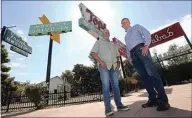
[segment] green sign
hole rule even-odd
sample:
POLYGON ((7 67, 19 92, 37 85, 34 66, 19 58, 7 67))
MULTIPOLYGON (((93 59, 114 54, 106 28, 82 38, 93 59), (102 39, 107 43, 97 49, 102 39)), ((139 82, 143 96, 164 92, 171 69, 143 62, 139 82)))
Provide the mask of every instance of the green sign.
POLYGON ((12 46, 11 45, 10 50, 11 50, 24 56, 28 57, 28 53, 16 47, 12 46))
POLYGON ((99 30, 94 26, 88 22, 83 19, 85 18, 80 18, 79 21, 79 26, 88 32, 91 32, 89 31, 96 33, 96 35, 98 35, 103 36, 103 32, 102 32, 99 30))
POLYGON ((32 52, 32 48, 29 46, 28 45, 25 41, 23 41, 21 37, 16 34, 9 29, 7 28, 5 32, 5 34, 3 38, 4 41, 22 50, 29 53, 30 55, 32 52))
POLYGON ((51 32, 60 33, 64 33, 73 31, 72 30, 72 21, 65 21, 63 22, 59 22, 48 24, 43 24, 31 25, 29 30, 29 34, 27 35, 31 36, 34 36, 47 35, 51 32))

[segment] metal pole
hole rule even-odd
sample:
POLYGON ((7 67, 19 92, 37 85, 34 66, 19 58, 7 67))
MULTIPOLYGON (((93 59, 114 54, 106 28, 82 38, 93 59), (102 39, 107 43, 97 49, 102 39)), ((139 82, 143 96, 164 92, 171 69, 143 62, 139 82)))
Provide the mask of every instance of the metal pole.
POLYGON ((1 31, 1 43, 2 43, 4 35, 5 34, 6 26, 3 26, 2 30, 1 31))
MULTIPOLYGON (((162 70, 163 70, 164 67, 165 68, 163 64, 163 67, 162 66, 160 61, 156 53, 156 57, 159 64, 162 70)), ((165 78, 164 80, 166 85, 164 86, 168 86, 167 80, 165 78)), ((161 80, 163 83, 162 77, 161 80)))
POLYGON ((184 31, 184 36, 191 49, 192 49, 192 45, 187 36, 185 32, 184 31))
POLYGON ((49 97, 49 92, 50 80, 51 68, 51 64, 52 52, 53 40, 50 38, 49 48, 48 57, 47 69, 46 80, 48 90, 47 94, 48 93, 47 105, 48 105, 49 97))
POLYGON ((122 57, 120 56, 121 67, 122 69, 124 78, 126 78, 126 76, 123 64, 122 57))

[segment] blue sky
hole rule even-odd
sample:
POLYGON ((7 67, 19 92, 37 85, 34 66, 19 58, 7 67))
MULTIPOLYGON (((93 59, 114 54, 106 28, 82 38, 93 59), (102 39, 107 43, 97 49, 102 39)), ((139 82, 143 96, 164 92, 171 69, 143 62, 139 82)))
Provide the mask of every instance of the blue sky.
MULTIPOLYGON (((9 56, 11 60, 11 65, 12 69, 10 72, 11 76, 15 77, 15 80, 24 82, 26 81, 37 82, 44 81, 46 77, 46 72, 49 40, 49 36, 28 37, 28 33, 30 25, 41 24, 40 20, 37 18, 45 14, 49 18, 50 22, 72 21, 72 32, 61 34, 61 44, 54 42, 53 47, 52 60, 51 77, 58 76, 67 69, 72 70, 74 65, 78 63, 81 64, 90 65, 93 63, 89 60, 88 56, 91 49, 96 40, 84 30, 78 26, 78 20, 81 16, 81 14, 78 5, 81 2, 77 1, 24 1, 2 1, 2 25, 8 26, 15 25, 18 27, 10 29, 15 32, 16 32, 23 37, 33 49, 32 55, 26 58, 20 55, 9 50, 10 46, 9 44, 4 43, 9 52, 9 56)), ((156 1, 134 1, 136 2, 128 1, 84 1, 80 1, 87 7, 96 15, 103 21, 107 24, 107 28, 111 31, 111 38, 116 37, 124 43, 124 37, 125 33, 121 26, 120 22, 122 18, 127 17, 130 19, 132 25, 136 24, 140 24, 147 28, 152 33, 173 23, 179 21, 189 38, 191 38, 191 2, 189 1, 176 2, 170 1, 162 1, 164 2, 156 1)), ((182 37, 156 47, 158 53, 166 52, 167 46, 174 43, 178 44, 183 45, 187 42, 182 37)))

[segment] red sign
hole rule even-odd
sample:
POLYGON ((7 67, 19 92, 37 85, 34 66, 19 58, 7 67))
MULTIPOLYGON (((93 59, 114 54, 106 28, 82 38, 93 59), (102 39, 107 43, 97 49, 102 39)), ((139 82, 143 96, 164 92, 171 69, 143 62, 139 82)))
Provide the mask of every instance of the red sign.
POLYGON ((99 17, 95 16, 87 7, 86 12, 90 14, 90 18, 89 18, 88 22, 93 24, 95 26, 100 30, 100 29, 104 29, 102 30, 106 29, 106 24, 105 23, 101 23, 103 22, 97 18, 99 17))
POLYGON ((95 15, 94 14, 92 11, 87 8, 84 4, 80 3, 79 6, 81 13, 84 19, 90 23, 91 24, 95 26, 98 30, 103 31, 105 28, 106 30, 106 24, 95 15))
POLYGON ((152 41, 150 45, 150 48, 166 42, 176 38, 180 37, 184 35, 184 32, 179 22, 176 23, 161 30, 152 34, 151 37, 152 41))
POLYGON ((121 42, 121 41, 114 37, 113 39, 112 39, 114 44, 118 49, 121 56, 126 57, 127 53, 126 55, 126 45, 121 42))

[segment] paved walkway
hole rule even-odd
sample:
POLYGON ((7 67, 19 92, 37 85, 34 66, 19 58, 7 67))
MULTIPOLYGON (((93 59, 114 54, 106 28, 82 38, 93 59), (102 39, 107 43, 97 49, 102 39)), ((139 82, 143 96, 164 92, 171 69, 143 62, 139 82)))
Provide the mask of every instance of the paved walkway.
MULTIPOLYGON (((130 105, 131 110, 124 112, 116 112, 116 108, 114 109, 115 111, 115 115, 111 117, 191 117, 192 115, 192 96, 191 92, 192 88, 192 83, 189 84, 186 84, 167 87, 166 86, 166 91, 168 95, 171 107, 170 110, 162 112, 158 112, 157 113, 156 108, 141 108, 141 104, 146 102, 148 94, 144 90, 139 92, 130 94, 126 97, 122 97, 122 103, 130 105)), ((91 103, 76 105, 61 107, 56 108, 44 109, 20 115, 14 116, 15 117, 105 117, 104 113, 104 109, 103 102, 94 102, 96 103, 91 103)), ((112 99, 112 103, 114 106, 114 102, 112 99)))

